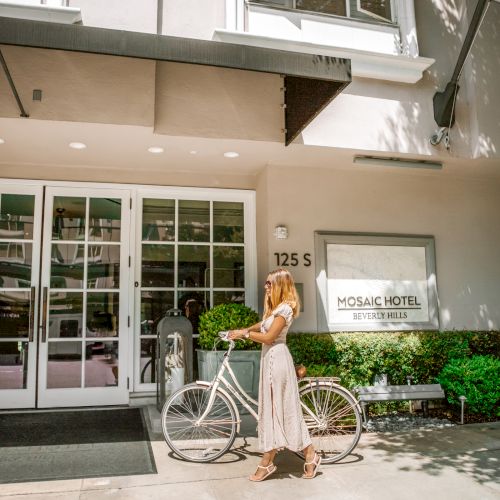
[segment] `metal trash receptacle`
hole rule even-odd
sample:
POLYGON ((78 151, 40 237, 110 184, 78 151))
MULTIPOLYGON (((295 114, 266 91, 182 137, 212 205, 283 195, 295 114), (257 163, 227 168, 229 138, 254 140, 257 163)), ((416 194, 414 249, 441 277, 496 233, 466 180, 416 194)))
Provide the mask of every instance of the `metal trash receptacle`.
POLYGON ((170 309, 158 324, 157 329, 157 374, 156 378, 157 384, 157 407, 160 412, 166 400, 167 395, 182 387, 186 384, 192 382, 193 372, 193 337, 192 324, 182 313, 179 309, 170 309))

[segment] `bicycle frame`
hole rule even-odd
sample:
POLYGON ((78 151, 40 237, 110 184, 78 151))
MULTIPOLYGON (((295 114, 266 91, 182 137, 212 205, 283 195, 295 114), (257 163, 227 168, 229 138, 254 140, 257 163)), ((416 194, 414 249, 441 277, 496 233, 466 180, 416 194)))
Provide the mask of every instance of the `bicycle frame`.
MULTIPOLYGON (((247 409, 254 418, 254 419, 258 421, 258 415, 254 408, 249 405, 252 404, 257 407, 259 403, 249 396, 246 391, 242 388, 229 364, 229 357, 235 343, 231 340, 229 348, 224 354, 224 359, 217 374, 210 384, 211 392, 207 407, 205 411, 195 423, 195 425, 201 425, 201 423, 206 417, 212 408, 216 392, 222 383, 230 393, 233 396, 247 409), (227 371, 236 388, 236 390, 224 377, 224 372, 227 371)), ((241 422, 238 411, 237 418, 237 424, 241 422)), ((207 384, 203 381, 196 381, 197 384, 207 384)))
MULTIPOLYGON (((259 420, 257 412, 249 405, 252 404, 258 407, 258 402, 249 396, 246 391, 242 388, 229 364, 229 358, 234 346, 234 341, 230 340, 230 344, 228 349, 224 354, 224 359, 216 376, 210 384, 211 392, 205 411, 194 424, 199 427, 211 410, 215 399, 216 393, 222 382, 227 389, 250 413, 257 422, 259 420), (236 390, 224 377, 224 371, 227 371, 236 388, 236 390)), ((314 413, 305 405, 300 401, 302 407, 314 421, 316 425, 320 426, 320 422, 314 413)), ((236 405, 234 405, 237 412, 237 423, 239 424, 241 421, 236 405)), ((206 385, 206 381, 196 381, 197 384, 206 385)), ((308 428, 314 428, 313 424, 308 428)))

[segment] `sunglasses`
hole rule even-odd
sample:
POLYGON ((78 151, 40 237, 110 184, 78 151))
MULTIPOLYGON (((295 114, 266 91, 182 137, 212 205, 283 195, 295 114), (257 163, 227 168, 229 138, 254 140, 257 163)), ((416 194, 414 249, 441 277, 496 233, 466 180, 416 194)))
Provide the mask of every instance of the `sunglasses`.
POLYGON ((271 281, 267 280, 264 285, 264 287, 271 287, 272 285, 271 281))

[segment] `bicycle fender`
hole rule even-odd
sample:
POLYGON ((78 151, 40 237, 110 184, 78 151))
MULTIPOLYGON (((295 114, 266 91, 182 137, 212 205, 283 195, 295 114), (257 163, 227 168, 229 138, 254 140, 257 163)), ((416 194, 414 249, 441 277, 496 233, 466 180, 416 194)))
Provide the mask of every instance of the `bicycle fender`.
MULTIPOLYGON (((219 386, 216 391, 220 391, 228 400, 232 406, 235 412, 235 414, 237 421, 237 430, 236 428, 238 435, 240 432, 240 423, 241 421, 239 412, 237 407, 233 399, 226 390, 219 386)), ((203 381, 197 380, 195 384, 200 385, 206 387, 211 387, 212 383, 212 382, 203 381)))

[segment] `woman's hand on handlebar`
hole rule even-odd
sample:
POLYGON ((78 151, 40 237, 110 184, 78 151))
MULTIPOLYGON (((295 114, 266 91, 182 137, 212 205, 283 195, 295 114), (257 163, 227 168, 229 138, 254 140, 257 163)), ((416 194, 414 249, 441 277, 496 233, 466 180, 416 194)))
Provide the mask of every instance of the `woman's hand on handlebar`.
POLYGON ((239 330, 233 330, 229 331, 229 338, 232 340, 236 340, 244 338, 244 336, 247 332, 247 330, 245 329, 241 329, 239 330))

